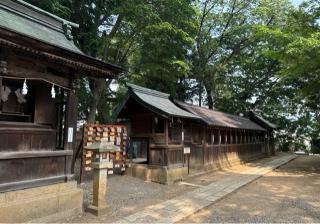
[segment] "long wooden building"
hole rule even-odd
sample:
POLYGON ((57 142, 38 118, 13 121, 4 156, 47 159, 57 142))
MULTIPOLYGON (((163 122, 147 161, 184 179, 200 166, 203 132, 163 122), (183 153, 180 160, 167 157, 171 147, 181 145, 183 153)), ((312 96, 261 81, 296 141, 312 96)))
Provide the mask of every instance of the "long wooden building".
MULTIPOLYGON (((131 84, 127 84, 128 90, 126 98, 118 108, 115 113, 115 117, 120 121, 126 120, 129 124, 130 147, 129 154, 134 162, 128 173, 141 178, 157 182, 169 184, 184 177, 188 174, 188 165, 190 169, 213 169, 232 165, 232 164, 259 158, 270 154, 271 150, 270 144, 271 140, 272 132, 275 126, 266 129, 248 118, 237 116, 192 105, 170 99, 170 95, 131 84), (189 155, 190 163, 187 162, 189 155)), ((255 116, 256 120, 262 121, 255 116)))
POLYGON ((82 210, 82 190, 77 188, 71 168, 71 164, 75 147, 75 139, 78 103, 75 91, 79 83, 80 74, 94 78, 116 78, 118 73, 124 72, 121 68, 86 55, 75 46, 71 32, 72 28, 77 28, 77 24, 67 21, 20 0, 0 0, 0 151, 0 222, 23 222, 41 218, 51 215, 82 210))

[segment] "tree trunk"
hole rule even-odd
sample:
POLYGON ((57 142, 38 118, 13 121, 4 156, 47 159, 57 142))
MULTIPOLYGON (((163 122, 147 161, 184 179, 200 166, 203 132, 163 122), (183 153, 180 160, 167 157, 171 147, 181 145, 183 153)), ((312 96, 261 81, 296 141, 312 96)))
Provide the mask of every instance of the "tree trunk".
POLYGON ((209 85, 205 85, 207 96, 207 100, 209 109, 213 109, 214 99, 213 100, 214 96, 214 92, 213 92, 211 87, 209 85))
POLYGON ((198 86, 199 101, 199 107, 203 106, 202 105, 202 85, 200 82, 198 86))
POLYGON ((95 121, 97 108, 102 94, 106 91, 107 87, 111 84, 112 80, 112 79, 107 80, 107 81, 104 79, 91 79, 88 81, 92 82, 91 89, 91 91, 93 95, 93 100, 91 106, 90 104, 90 109, 87 121, 89 123, 94 123, 95 121))

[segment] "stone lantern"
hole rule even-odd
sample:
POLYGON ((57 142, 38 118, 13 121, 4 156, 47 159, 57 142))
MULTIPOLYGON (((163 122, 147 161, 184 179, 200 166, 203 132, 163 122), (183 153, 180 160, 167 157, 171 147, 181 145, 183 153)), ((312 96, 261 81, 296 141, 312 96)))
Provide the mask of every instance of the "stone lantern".
POLYGON ((113 162, 110 158, 110 153, 117 151, 117 146, 107 140, 102 139, 101 142, 96 142, 86 147, 87 150, 91 150, 93 153, 92 159, 93 177, 93 199, 92 204, 88 207, 88 211, 98 216, 100 215, 107 206, 105 197, 106 193, 107 185, 107 180, 108 168, 113 168, 113 162))

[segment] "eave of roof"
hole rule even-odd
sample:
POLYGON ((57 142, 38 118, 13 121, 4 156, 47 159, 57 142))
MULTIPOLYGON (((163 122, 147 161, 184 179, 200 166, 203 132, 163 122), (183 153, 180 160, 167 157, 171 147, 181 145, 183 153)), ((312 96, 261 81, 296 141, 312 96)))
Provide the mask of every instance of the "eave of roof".
POLYGON ((212 110, 206 108, 188 104, 180 101, 175 100, 174 102, 182 108, 190 112, 199 116, 207 125, 227 128, 231 128, 242 129, 251 130, 266 131, 265 129, 248 119, 247 118, 229 114, 218 111, 212 110))
MULTIPOLYGON (((73 68, 76 70, 79 70, 89 72, 89 74, 86 73, 87 77, 88 76, 99 78, 115 78, 115 74, 122 72, 123 70, 118 69, 114 71, 114 68, 110 66, 102 68, 97 66, 92 65, 89 63, 83 63, 83 61, 76 58, 59 56, 55 54, 50 53, 39 50, 36 50, 32 48, 23 46, 9 41, 4 39, 0 38, 0 45, 10 49, 10 50, 19 52, 23 52, 24 55, 36 58, 40 58, 41 60, 54 61, 54 63, 73 68)), ((0 27, 0 31, 1 33, 1 29, 0 27)))
POLYGON ((264 118, 253 111, 250 111, 249 113, 249 117, 254 118, 252 119, 256 119, 264 125, 265 125, 267 129, 277 129, 277 125, 274 124, 265 119, 264 118))

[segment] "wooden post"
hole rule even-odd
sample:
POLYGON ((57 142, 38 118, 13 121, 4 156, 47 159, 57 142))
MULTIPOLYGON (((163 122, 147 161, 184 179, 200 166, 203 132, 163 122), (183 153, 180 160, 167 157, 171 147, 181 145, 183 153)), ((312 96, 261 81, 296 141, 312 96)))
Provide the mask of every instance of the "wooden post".
POLYGON ((203 135, 202 139, 203 139, 202 143, 203 153, 203 158, 202 163, 203 161, 203 167, 205 164, 205 158, 206 144, 206 132, 208 131, 206 127, 207 126, 203 126, 203 135))
POLYGON ((169 164, 169 152, 168 148, 169 142, 168 132, 169 126, 168 128, 169 124, 169 120, 167 119, 165 119, 165 144, 167 147, 164 151, 164 165, 168 166, 169 164))
POLYGON ((184 130, 183 119, 181 119, 181 131, 182 129, 181 136, 181 145, 184 146, 184 130))
POLYGON ((165 145, 168 146, 168 119, 165 119, 165 145))
POLYGON ((0 115, 2 112, 2 102, 1 98, 2 94, 2 83, 3 79, 0 75, 0 115))
POLYGON ((191 122, 190 129, 191 133, 189 134, 191 134, 190 139, 191 137, 191 143, 193 144, 194 143, 193 132, 193 125, 191 122))
MULTIPOLYGON (((67 94, 66 110, 65 117, 64 146, 64 150, 72 150, 74 155, 75 154, 76 146, 75 148, 76 140, 76 133, 77 117, 77 113, 78 101, 76 96, 74 90, 70 90, 67 94)), ((66 155, 65 170, 65 175, 67 175, 69 180, 69 178, 73 178, 74 175, 71 174, 72 165, 74 161, 71 161, 75 159, 75 158, 67 156, 66 155)))

